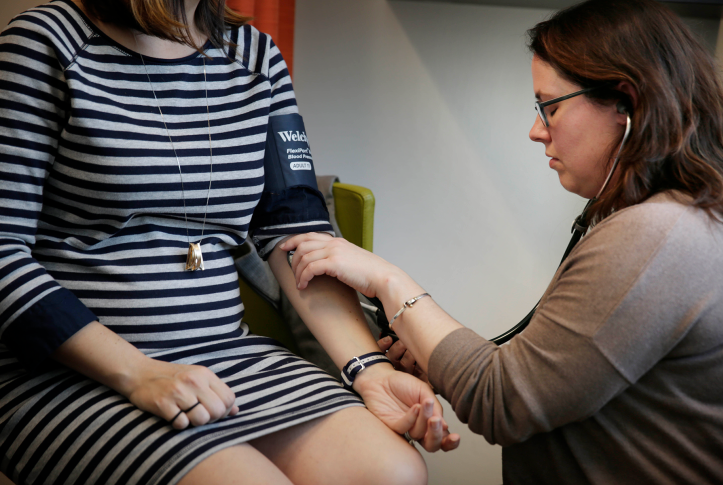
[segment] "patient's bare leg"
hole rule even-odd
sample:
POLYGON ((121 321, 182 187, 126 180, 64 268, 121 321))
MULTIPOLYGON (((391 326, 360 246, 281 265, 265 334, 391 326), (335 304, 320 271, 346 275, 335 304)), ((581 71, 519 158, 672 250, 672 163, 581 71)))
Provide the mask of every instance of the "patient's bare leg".
POLYGON ((377 485, 386 483, 397 485, 419 485, 427 483, 427 470, 421 455, 401 437, 388 428, 365 408, 357 407, 347 409, 255 440, 250 443, 266 456, 296 485, 377 485))
POLYGON ((270 460, 249 444, 243 444, 224 449, 212 455, 197 465, 180 481, 178 485, 292 485, 292 483, 270 460))

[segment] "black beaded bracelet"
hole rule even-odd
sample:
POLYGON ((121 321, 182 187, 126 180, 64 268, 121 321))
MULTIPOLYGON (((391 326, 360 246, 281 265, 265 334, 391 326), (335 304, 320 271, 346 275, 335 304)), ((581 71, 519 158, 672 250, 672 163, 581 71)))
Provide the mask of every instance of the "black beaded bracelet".
POLYGON ((380 363, 386 362, 391 363, 384 353, 378 352, 373 352, 357 357, 353 357, 343 368, 341 373, 342 383, 345 388, 349 390, 353 390, 352 386, 356 376, 367 367, 380 363))

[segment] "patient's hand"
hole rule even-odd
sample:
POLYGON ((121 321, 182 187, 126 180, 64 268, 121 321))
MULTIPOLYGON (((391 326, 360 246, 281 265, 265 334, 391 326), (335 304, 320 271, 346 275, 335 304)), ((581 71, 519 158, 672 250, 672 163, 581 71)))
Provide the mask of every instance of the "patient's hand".
POLYGON ((459 446, 460 438, 459 434, 449 432, 447 423, 444 419, 442 408, 430 386, 411 376, 394 370, 389 364, 384 363, 370 367, 359 374, 353 384, 354 388, 361 396, 369 410, 392 430, 400 434, 406 432, 428 452, 434 452, 439 450, 448 451, 454 450, 459 446))
POLYGON ((399 339, 395 344, 392 338, 387 336, 379 340, 377 343, 381 351, 386 353, 386 355, 391 361, 395 369, 413 375, 431 386, 427 375, 420 367, 416 365, 416 359, 412 354, 399 339))
POLYGON ((154 414, 166 420, 176 429, 184 429, 190 426, 198 426, 214 422, 227 416, 233 416, 239 411, 235 403, 235 395, 228 385, 209 369, 203 366, 170 363, 149 359, 149 365, 144 368, 127 392, 128 399, 140 409, 154 414))

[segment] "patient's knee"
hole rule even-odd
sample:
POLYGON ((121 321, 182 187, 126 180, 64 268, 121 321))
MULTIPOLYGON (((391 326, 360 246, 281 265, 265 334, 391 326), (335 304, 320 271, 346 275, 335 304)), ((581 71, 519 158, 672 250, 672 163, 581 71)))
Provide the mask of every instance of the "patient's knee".
POLYGON ((419 452, 411 446, 405 443, 400 443, 400 445, 394 448, 381 463, 378 464, 378 475, 375 483, 386 483, 398 485, 423 485, 427 484, 427 469, 424 460, 419 452))

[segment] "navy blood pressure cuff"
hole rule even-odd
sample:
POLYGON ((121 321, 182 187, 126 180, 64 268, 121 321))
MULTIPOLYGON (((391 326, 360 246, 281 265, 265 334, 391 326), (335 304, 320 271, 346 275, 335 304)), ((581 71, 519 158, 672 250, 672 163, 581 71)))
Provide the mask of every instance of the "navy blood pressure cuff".
POLYGON ((316 180, 312 157, 302 118, 298 113, 279 116, 273 116, 269 118, 267 139, 264 163, 265 177, 265 191, 276 193, 295 186, 306 186, 317 190, 316 180))
POLYGON ((281 237, 294 234, 310 232, 327 232, 333 234, 325 199, 318 190, 312 157, 302 117, 296 114, 269 117, 269 121, 264 162, 264 190, 250 222, 250 234, 260 256, 265 259, 281 237))

